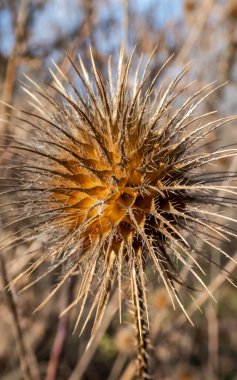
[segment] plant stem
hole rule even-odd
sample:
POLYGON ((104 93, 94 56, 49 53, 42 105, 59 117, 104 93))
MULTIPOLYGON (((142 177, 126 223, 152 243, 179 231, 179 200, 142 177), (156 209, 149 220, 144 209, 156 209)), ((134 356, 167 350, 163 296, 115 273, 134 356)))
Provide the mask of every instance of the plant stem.
POLYGON ((11 287, 7 290, 5 289, 9 286, 9 281, 6 266, 3 258, 0 254, 0 259, 2 272, 2 276, 5 292, 7 303, 10 310, 13 318, 17 345, 20 363, 24 380, 40 380, 40 375, 37 361, 32 351, 27 347, 24 339, 24 335, 21 327, 19 315, 13 293, 11 287))
MULTIPOLYGON (((68 329, 69 317, 69 313, 67 313, 60 317, 55 338, 48 365, 46 377, 46 380, 56 380, 58 372, 61 356, 62 356, 65 343, 67 337, 68 329)), ((65 308, 71 304, 73 297, 73 290, 76 282, 74 276, 70 282, 67 291, 64 308, 65 308)))

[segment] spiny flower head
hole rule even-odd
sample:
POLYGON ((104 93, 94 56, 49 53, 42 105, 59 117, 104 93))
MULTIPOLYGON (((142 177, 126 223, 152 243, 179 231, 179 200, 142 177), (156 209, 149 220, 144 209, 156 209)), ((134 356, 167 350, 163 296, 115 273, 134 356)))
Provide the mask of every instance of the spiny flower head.
MULTIPOLYGON (((126 60, 121 50, 116 76, 108 62, 108 80, 99 74, 91 53, 91 69, 87 70, 79 58, 79 65, 70 60, 74 73, 80 80, 82 88, 77 88, 71 79, 56 66, 59 75, 53 73, 55 94, 51 96, 50 92, 31 81, 31 88, 25 87, 32 100, 35 111, 15 110, 15 119, 20 126, 31 130, 28 139, 16 138, 8 144, 8 150, 13 153, 8 179, 1 179, 1 187, 9 186, 7 190, 1 192, 3 212, 8 213, 6 226, 14 226, 16 233, 1 245, 6 249, 26 241, 31 241, 40 237, 47 243, 48 253, 42 255, 11 283, 35 270, 47 259, 54 263, 41 278, 57 268, 62 268, 63 274, 58 283, 40 307, 45 304, 74 273, 81 272, 76 298, 67 310, 76 305, 81 304, 77 325, 81 319, 84 307, 93 288, 94 294, 84 327, 94 313, 93 333, 99 327, 111 292, 118 285, 121 300, 124 289, 130 289, 131 298, 135 311, 141 352, 145 345, 144 332, 147 328, 146 283, 145 269, 149 265, 155 269, 170 295, 183 307, 175 288, 175 282, 182 282, 179 276, 179 263, 188 267, 194 278, 207 289, 200 275, 203 271, 198 259, 209 259, 205 253, 196 250, 197 240, 201 239, 213 249, 227 255, 216 243, 218 238, 225 239, 234 234, 216 220, 231 221, 227 216, 217 214, 206 206, 219 204, 227 206, 234 204, 235 187, 227 185, 218 185, 227 175, 210 171, 207 166, 224 157, 230 157, 236 154, 236 149, 225 148, 209 152, 204 147, 204 138, 211 132, 233 119, 229 117, 217 120, 210 120, 210 114, 196 116, 195 112, 200 103, 214 90, 213 84, 198 89, 177 108, 174 104, 191 87, 179 85, 188 69, 184 69, 166 86, 160 84, 160 77, 164 67, 159 70, 154 78, 150 78, 149 69, 150 59, 142 73, 139 65, 132 71, 133 54, 126 60), (229 195, 226 199, 217 192, 221 190, 229 195), (14 198, 14 202, 5 201, 6 197, 14 198)), ((146 367, 146 358, 142 357, 140 365, 146 367)))

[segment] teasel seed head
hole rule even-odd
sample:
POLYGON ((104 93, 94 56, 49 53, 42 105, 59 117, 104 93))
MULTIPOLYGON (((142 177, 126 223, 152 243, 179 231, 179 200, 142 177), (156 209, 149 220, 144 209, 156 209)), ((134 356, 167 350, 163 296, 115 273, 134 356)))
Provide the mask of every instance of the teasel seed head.
POLYGON ((63 312, 68 312, 73 306, 80 305, 76 326, 81 325, 81 332, 93 315, 92 337, 99 328, 111 293, 118 287, 120 311, 124 292, 128 292, 135 311, 139 354, 139 377, 148 378, 147 343, 147 334, 149 326, 146 290, 149 280, 145 274, 146 267, 152 267, 167 290, 173 304, 177 301, 181 308, 185 311, 176 288, 176 283, 182 283, 179 271, 180 265, 187 266, 196 281, 209 291, 202 278, 203 270, 199 260, 208 260, 207 253, 197 250, 197 241, 202 240, 210 249, 228 256, 218 245, 217 239, 227 239, 236 235, 223 225, 234 220, 211 209, 218 206, 235 206, 236 187, 229 184, 221 185, 223 180, 233 180, 234 176, 224 173, 211 172, 209 165, 223 158, 236 155, 236 149, 230 147, 211 151, 205 149, 204 139, 211 133, 234 119, 234 117, 210 120, 211 113, 199 116, 195 114, 197 108, 215 89, 213 84, 203 86, 186 97, 181 106, 175 104, 194 84, 182 86, 181 82, 188 70, 187 66, 168 84, 161 86, 161 79, 168 61, 152 79, 149 73, 150 59, 142 73, 140 67, 141 61, 134 70, 134 51, 127 60, 122 49, 116 74, 112 71, 110 59, 108 65, 108 80, 100 75, 91 53, 91 70, 86 69, 80 58, 78 65, 69 58, 73 70, 82 87, 78 89, 72 80, 55 64, 57 74, 53 73, 54 83, 49 91, 30 80, 30 87, 25 87, 34 108, 31 112, 14 109, 13 124, 27 130, 27 138, 16 137, 8 143, 7 149, 12 155, 11 159, 7 158, 7 177, 1 177, 1 212, 6 218, 5 228, 14 227, 15 233, 0 245, 6 251, 19 244, 37 239, 43 240, 48 252, 35 257, 35 261, 12 281, 13 286, 21 277, 34 272, 44 261, 51 261, 48 271, 36 279, 31 285, 58 268, 62 268, 62 274, 56 286, 38 308, 46 304, 71 276, 79 272, 79 283, 75 301, 63 312), (84 307, 90 302, 90 311, 81 324, 84 307), (91 300, 91 289, 95 293, 91 300), (220 191, 226 195, 218 195, 220 191), (54 95, 50 93, 53 87, 54 95))

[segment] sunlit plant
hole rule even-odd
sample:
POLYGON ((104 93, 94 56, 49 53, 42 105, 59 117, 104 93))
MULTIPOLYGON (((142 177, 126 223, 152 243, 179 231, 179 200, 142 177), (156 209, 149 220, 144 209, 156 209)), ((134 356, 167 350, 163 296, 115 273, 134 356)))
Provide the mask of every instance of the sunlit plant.
POLYGON ((3 228, 14 228, 14 233, 0 244, 5 252, 20 244, 41 238, 47 248, 47 253, 36 254, 33 262, 12 281, 12 286, 21 278, 33 272, 46 261, 50 263, 47 271, 30 285, 42 279, 53 271, 61 269, 62 273, 57 284, 38 308, 46 304, 63 285, 76 273, 79 281, 75 299, 64 312, 68 312, 73 306, 78 306, 78 316, 75 327, 83 331, 89 320, 94 319, 90 341, 99 328, 111 294, 118 288, 120 316, 123 300, 129 296, 134 310, 134 324, 137 330, 138 364, 138 379, 145 379, 149 377, 148 344, 149 321, 146 289, 149 283, 146 268, 153 268, 157 273, 157 280, 163 283, 173 304, 177 303, 186 312, 176 289, 176 283, 182 283, 180 276, 180 266, 186 266, 197 282, 207 291, 203 278, 204 270, 201 262, 210 259, 205 251, 197 249, 199 239, 214 251, 229 257, 218 245, 218 239, 227 239, 236 235, 223 223, 232 222, 231 218, 212 209, 220 205, 227 207, 235 205, 236 188, 228 183, 223 185, 221 181, 234 179, 225 173, 211 170, 210 165, 223 158, 235 156, 237 149, 228 147, 211 150, 205 146, 204 139, 212 132, 231 121, 234 117, 211 119, 211 113, 196 115, 197 108, 215 89, 212 83, 197 89, 196 84, 180 85, 189 67, 184 68, 168 85, 161 82, 167 61, 152 78, 149 69, 152 56, 144 69, 140 69, 142 60, 134 69, 134 52, 126 59, 122 49, 116 74, 108 61, 108 77, 100 76, 91 52, 91 68, 86 69, 80 58, 78 64, 68 57, 75 75, 81 84, 80 88, 55 65, 57 73, 53 74, 54 82, 48 90, 31 81, 25 89, 31 99, 32 111, 13 109, 13 125, 27 130, 27 138, 7 137, 7 144, 1 147, 11 153, 6 165, 7 177, 0 178, 1 198, 1 213, 5 220, 3 228), (196 90, 177 106, 177 100, 181 99, 193 86, 196 90), (85 304, 90 306, 88 315, 84 315, 85 304), (50 93, 52 87, 55 94, 50 93))

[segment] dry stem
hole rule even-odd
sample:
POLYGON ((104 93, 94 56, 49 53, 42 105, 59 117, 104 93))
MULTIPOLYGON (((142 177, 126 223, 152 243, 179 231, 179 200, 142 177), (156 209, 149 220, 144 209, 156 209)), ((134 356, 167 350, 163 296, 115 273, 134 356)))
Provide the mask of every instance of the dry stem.
POLYGON ((3 284, 4 286, 7 303, 10 310, 13 318, 17 345, 22 372, 24 380, 40 380, 40 375, 38 367, 37 362, 33 353, 26 345, 23 332, 21 327, 19 315, 13 293, 10 287, 7 292, 6 287, 8 286, 9 282, 7 271, 3 257, 0 254, 0 259, 2 271, 3 284))

